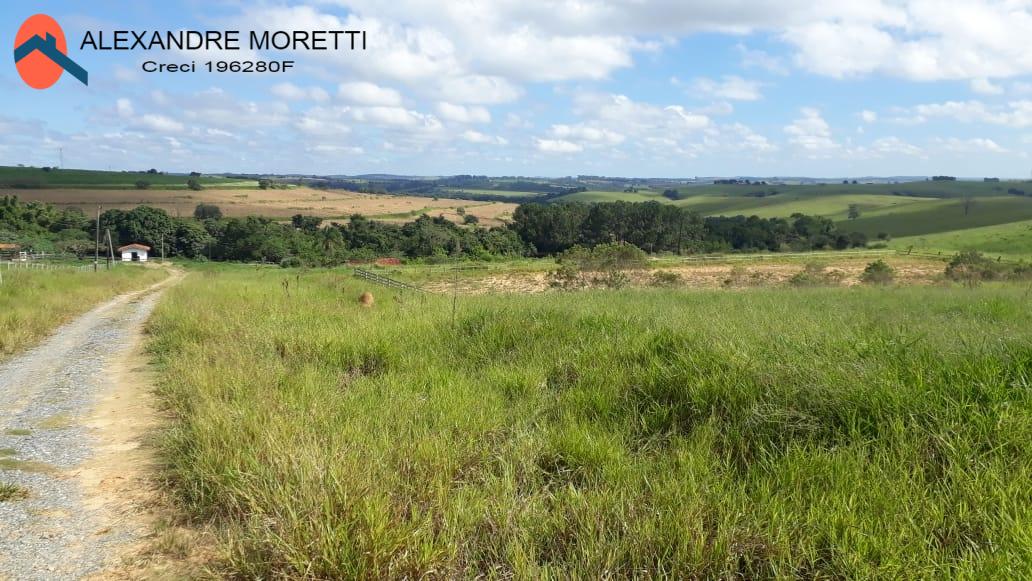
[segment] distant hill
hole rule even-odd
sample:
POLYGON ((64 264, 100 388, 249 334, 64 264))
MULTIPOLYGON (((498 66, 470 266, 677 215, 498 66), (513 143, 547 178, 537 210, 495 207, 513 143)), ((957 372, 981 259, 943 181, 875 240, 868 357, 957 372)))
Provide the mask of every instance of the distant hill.
POLYGON ((137 182, 146 182, 148 187, 158 189, 187 189, 187 180, 196 179, 202 186, 224 188, 257 188, 257 181, 227 178, 222 176, 158 173, 118 171, 106 171, 50 168, 0 166, 0 188, 15 189, 137 189, 137 182))

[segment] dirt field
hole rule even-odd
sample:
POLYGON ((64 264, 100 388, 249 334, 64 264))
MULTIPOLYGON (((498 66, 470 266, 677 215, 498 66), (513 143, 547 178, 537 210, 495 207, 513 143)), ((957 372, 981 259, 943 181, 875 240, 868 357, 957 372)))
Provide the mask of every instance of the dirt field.
POLYGON ((470 214, 478 217, 483 226, 498 225, 514 211, 516 204, 496 202, 491 203, 443 198, 437 200, 423 197, 364 194, 337 190, 327 191, 305 188, 285 189, 228 190, 208 189, 200 191, 166 190, 106 190, 84 189, 22 190, 2 193, 17 195, 21 200, 46 202, 60 206, 81 208, 90 215, 99 205, 106 209, 130 209, 140 205, 147 205, 161 208, 173 215, 190 216, 198 203, 208 203, 218 205, 225 216, 236 217, 255 215, 284 219, 299 214, 341 219, 356 213, 389 221, 410 221, 424 213, 434 216, 441 214, 454 221, 461 220, 456 208, 463 207, 470 214))
MULTIPOLYGON (((661 268, 626 271, 631 286, 655 286, 653 278, 657 272, 675 273, 680 280, 668 286, 691 288, 739 288, 786 285, 790 278, 805 269, 805 262, 783 263, 696 264, 661 268)), ((450 281, 437 281, 424 285, 427 290, 445 293, 452 292, 454 286, 462 294, 508 293, 530 293, 543 292, 551 289, 547 272, 512 272, 486 275, 476 278, 460 278, 456 284, 450 281)), ((908 258, 887 258, 884 260, 896 270, 896 284, 931 284, 940 279, 944 269, 943 262, 908 258)), ((870 259, 844 259, 836 262, 824 261, 828 284, 846 286, 860 284, 859 278, 870 259)), ((593 277, 589 272, 581 277, 586 287, 596 286, 590 281, 593 277)))

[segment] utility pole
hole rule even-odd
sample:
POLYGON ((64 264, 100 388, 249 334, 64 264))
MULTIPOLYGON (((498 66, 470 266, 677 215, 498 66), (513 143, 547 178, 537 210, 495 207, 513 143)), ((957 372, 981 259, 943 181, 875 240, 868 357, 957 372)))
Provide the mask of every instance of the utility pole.
POLYGON ((106 237, 108 245, 109 251, 108 266, 110 270, 114 263, 114 257, 113 244, 112 239, 110 233, 110 229, 106 229, 106 237))
POLYGON ((99 267, 99 259, 100 237, 100 222, 101 206, 98 205, 97 209, 96 226, 96 238, 95 253, 94 272, 98 271, 99 267))

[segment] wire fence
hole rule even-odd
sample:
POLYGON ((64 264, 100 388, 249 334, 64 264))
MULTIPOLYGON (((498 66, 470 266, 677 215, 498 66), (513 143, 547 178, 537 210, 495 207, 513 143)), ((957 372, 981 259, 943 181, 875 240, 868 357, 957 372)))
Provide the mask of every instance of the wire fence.
POLYGON ((92 263, 82 265, 68 264, 53 262, 29 261, 0 261, 0 270, 12 271, 13 270, 35 270, 54 271, 58 270, 65 271, 76 271, 83 272, 95 270, 95 265, 92 263))

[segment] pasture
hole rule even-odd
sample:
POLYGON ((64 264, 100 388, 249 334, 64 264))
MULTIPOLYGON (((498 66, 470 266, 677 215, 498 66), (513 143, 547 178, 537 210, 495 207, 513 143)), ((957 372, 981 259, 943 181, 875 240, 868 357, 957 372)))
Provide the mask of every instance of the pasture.
POLYGON ((216 527, 216 572, 230 576, 335 578, 490 577, 866 578, 923 577, 1011 578, 1032 576, 1031 451, 1032 318, 1024 285, 714 290, 663 289, 450 297, 405 295, 360 283, 344 271, 292 271, 208 266, 168 293, 149 326, 161 379, 160 393, 175 418, 161 442, 166 477, 183 511, 216 527), (369 289, 377 295, 374 307, 361 307, 356 298, 369 289))

